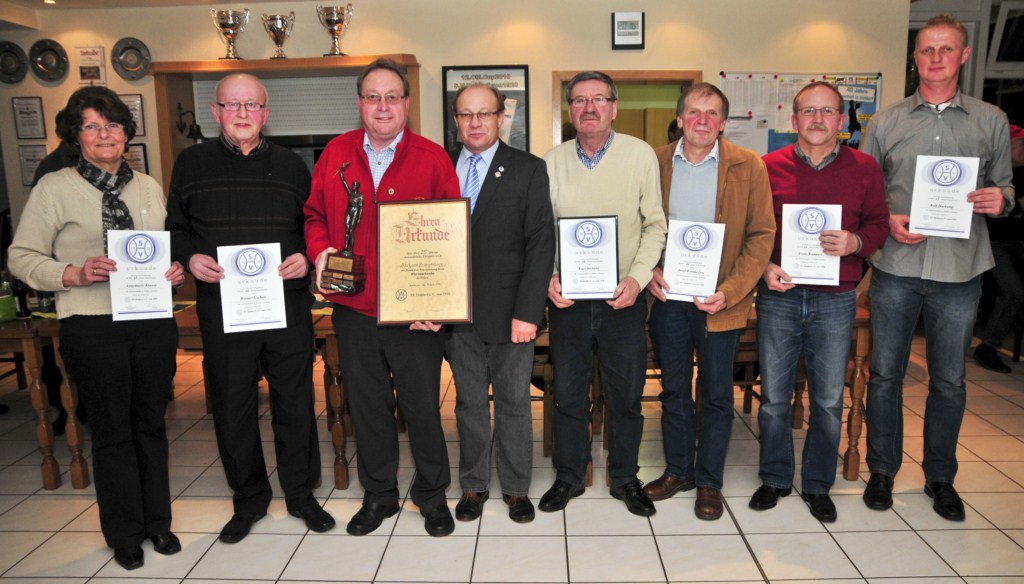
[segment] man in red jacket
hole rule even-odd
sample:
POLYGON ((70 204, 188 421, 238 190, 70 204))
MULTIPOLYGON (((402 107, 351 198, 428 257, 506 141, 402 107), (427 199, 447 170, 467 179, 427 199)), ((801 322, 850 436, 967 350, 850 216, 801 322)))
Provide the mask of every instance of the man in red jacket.
POLYGON ((311 193, 305 207, 307 255, 316 265, 316 280, 319 286, 327 255, 345 247, 348 195, 338 175, 341 167, 349 187, 364 194, 362 216, 353 229, 354 255, 365 257, 365 289, 353 294, 340 294, 320 289, 334 303, 333 322, 339 343, 340 371, 346 387, 358 447, 357 468, 364 492, 363 506, 348 523, 347 530, 352 535, 368 535, 399 510, 398 466, 399 454, 394 408, 396 395, 407 425, 416 472, 410 495, 425 518, 425 529, 431 536, 444 536, 454 531, 454 522, 444 494, 450 483, 450 468, 439 412, 439 387, 444 341, 438 325, 417 322, 409 327, 377 326, 377 280, 378 202, 460 197, 458 178, 445 150, 405 128, 409 107, 409 81, 395 62, 380 58, 366 67, 357 82, 360 115, 363 128, 340 135, 328 144, 314 168, 311 193))

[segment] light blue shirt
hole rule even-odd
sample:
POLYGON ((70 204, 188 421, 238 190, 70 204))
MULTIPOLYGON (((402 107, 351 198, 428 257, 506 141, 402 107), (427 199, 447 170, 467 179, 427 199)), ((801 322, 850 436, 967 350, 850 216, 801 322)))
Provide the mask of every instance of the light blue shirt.
POLYGON ((669 219, 714 223, 717 198, 719 146, 717 139, 712 149, 702 161, 696 164, 689 162, 683 154, 683 139, 680 139, 673 156, 673 170, 669 203, 669 219))
POLYGON ((363 146, 368 158, 374 185, 374 192, 378 188, 384 174, 395 158, 397 144, 402 140, 404 133, 403 129, 390 144, 379 152, 375 151, 370 143, 369 136, 364 131, 364 137, 363 146))
POLYGON ((612 143, 615 133, 611 131, 606 141, 602 147, 596 151, 593 157, 588 157, 581 145, 578 138, 576 140, 576 151, 580 161, 590 170, 592 170, 597 166, 612 143))
MULTIPOLYGON (((480 159, 477 163, 477 169, 479 176, 481 188, 482 188, 500 141, 496 141, 493 145, 486 150, 480 153, 480 159)), ((469 168, 468 159, 473 154, 464 147, 461 152, 458 160, 456 164, 456 171, 459 179, 460 189, 464 197, 466 192, 468 173, 469 168)))

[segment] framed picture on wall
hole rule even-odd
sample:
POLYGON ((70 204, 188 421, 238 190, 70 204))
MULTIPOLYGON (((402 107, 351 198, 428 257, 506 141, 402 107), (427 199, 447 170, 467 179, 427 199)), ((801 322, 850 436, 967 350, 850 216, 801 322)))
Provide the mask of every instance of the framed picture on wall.
POLYGON ((614 12, 612 16, 612 50, 632 50, 645 48, 645 12, 614 12))
POLYGON ((45 145, 18 145, 19 157, 19 161, 21 173, 22 185, 27 187, 32 186, 35 173, 39 165, 46 156, 47 152, 45 145))
POLYGON ((130 144, 126 146, 123 156, 133 171, 148 174, 148 160, 146 146, 145 144, 130 144))
POLYGON ((16 135, 18 139, 45 139, 45 120, 41 97, 12 97, 12 103, 16 135))
POLYGON ((443 93, 444 147, 450 150, 461 146, 455 121, 453 107, 456 94, 460 88, 475 83, 484 83, 494 86, 504 97, 505 119, 499 130, 499 137, 510 146, 525 151, 529 151, 529 74, 527 65, 498 65, 494 66, 442 66, 443 93))
POLYGON ((143 99, 141 94, 119 94, 118 96, 121 100, 128 108, 136 125, 136 131, 135 136, 146 136, 143 103, 143 99))

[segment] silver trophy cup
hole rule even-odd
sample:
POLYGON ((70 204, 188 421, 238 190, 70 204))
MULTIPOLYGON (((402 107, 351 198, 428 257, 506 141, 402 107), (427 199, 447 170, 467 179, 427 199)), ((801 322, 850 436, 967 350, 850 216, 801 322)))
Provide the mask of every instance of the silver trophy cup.
POLYGON ((273 15, 263 14, 262 19, 264 28, 276 46, 275 54, 270 58, 275 59, 283 59, 287 58, 282 48, 284 43, 290 35, 294 24, 295 16, 294 12, 290 12, 287 16, 278 14, 273 15))
POLYGON ((235 38, 242 33, 248 22, 250 11, 247 7, 244 11, 224 10, 211 9, 211 17, 214 25, 218 32, 220 37, 227 47, 227 54, 219 59, 241 59, 238 55, 235 48, 235 38))
POLYGON ((318 5, 317 10, 320 22, 328 31, 332 38, 332 45, 331 52, 324 54, 324 56, 345 56, 341 49, 340 40, 350 23, 353 15, 353 8, 351 2, 344 6, 331 6, 325 7, 318 5))

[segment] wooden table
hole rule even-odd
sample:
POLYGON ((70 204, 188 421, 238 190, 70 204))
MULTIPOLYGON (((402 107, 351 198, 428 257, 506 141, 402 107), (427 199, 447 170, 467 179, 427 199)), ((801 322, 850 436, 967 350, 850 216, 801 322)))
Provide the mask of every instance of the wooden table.
POLYGON ((77 407, 77 394, 69 383, 59 352, 59 321, 55 319, 33 318, 0 323, 0 352, 22 352, 29 375, 28 386, 32 407, 36 415, 36 435, 42 457, 41 470, 43 487, 47 490, 57 489, 61 484, 59 464, 53 456, 54 437, 51 424, 48 418, 48 393, 39 380, 42 361, 42 345, 53 344, 57 365, 62 372, 61 400, 65 410, 72 413, 67 419, 66 434, 71 455, 70 465, 72 486, 76 489, 85 488, 89 483, 88 467, 82 453, 82 432, 74 413, 77 407))

